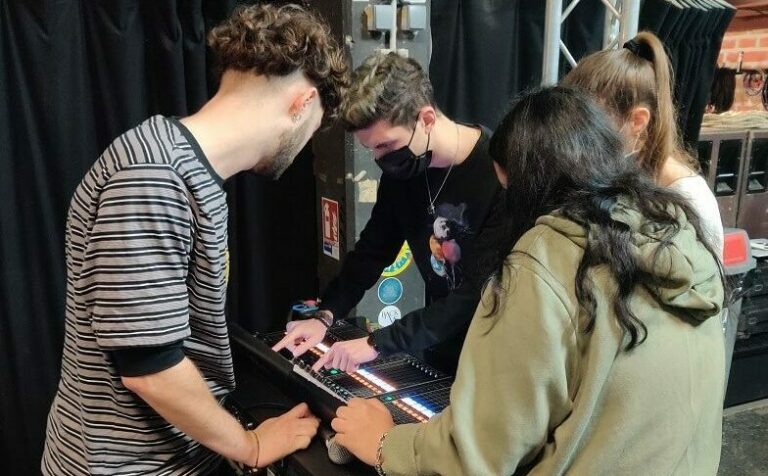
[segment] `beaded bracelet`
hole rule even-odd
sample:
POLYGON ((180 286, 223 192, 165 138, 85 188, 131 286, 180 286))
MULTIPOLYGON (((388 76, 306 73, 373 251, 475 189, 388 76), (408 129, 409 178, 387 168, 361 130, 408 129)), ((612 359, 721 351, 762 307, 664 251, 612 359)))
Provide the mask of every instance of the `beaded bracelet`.
POLYGON ((384 442, 388 434, 386 431, 380 438, 377 450, 375 466, 374 467, 378 475, 379 476, 387 476, 382 467, 383 461, 382 455, 384 442))

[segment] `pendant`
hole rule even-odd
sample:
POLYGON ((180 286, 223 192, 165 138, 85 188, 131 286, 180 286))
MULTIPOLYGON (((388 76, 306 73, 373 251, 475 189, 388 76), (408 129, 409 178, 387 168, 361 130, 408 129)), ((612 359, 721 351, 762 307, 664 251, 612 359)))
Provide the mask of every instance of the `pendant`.
POLYGON ((435 213, 435 209, 434 204, 430 204, 428 207, 428 213, 429 215, 434 217, 435 213))

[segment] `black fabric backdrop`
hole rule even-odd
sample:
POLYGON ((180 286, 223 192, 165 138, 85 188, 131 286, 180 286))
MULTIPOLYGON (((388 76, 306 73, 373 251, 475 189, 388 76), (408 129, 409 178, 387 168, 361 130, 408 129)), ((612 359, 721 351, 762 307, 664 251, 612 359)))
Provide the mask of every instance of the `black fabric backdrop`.
POLYGON ((675 76, 674 94, 678 115, 678 122, 683 138, 688 145, 694 148, 697 142, 716 67, 716 62, 725 32, 736 12, 734 8, 713 8, 706 10, 695 7, 673 8, 667 0, 645 0, 642 5, 639 21, 639 29, 653 31, 661 39, 667 49, 675 76))
MULTIPOLYGON (((478 123, 494 128, 503 117, 510 99, 519 92, 540 85, 542 75, 544 26, 546 1, 538 0, 441 0, 432 2, 432 21, 433 53, 430 66, 430 74, 438 104, 448 116, 467 122, 478 123)), ((576 60, 603 47, 604 9, 600 0, 582 0, 564 22, 561 36, 576 60)), ((567 61, 561 57, 561 76, 569 69, 567 61)))
MULTIPOLYGON (((236 0, 7 0, 0 3, 0 169, 0 395, 0 468, 4 474, 37 474, 47 412, 58 378, 63 329, 65 279, 63 231, 70 196, 88 167, 115 136, 155 113, 184 116, 200 107, 216 87, 207 73, 210 65, 204 42, 206 30, 230 13, 236 0)), ((311 153, 305 151, 278 183, 250 176, 238 176, 226 185, 230 200, 230 273, 228 317, 254 330, 280 327, 286 308, 294 298, 317 296, 316 203, 311 153)), ((450 117, 494 127, 504 114, 509 98, 524 89, 540 84, 545 2, 538 0, 441 0, 432 2, 433 54, 430 71, 439 105, 450 117)), ((600 0, 583 0, 564 24, 564 40, 577 59, 602 47, 603 17, 600 0)))

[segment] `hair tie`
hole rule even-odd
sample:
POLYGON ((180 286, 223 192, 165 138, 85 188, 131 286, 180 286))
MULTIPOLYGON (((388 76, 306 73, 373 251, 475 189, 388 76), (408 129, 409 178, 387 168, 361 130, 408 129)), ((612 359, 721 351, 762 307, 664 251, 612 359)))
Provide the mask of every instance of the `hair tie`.
POLYGON ((634 38, 624 43, 623 47, 627 49, 637 56, 647 60, 653 63, 653 52, 650 46, 646 43, 640 43, 634 38))

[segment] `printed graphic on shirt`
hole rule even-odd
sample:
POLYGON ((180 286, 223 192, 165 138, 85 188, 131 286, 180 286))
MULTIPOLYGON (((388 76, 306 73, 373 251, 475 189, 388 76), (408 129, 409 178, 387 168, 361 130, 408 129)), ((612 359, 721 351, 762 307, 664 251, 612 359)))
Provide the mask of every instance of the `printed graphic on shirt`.
POLYGON ((392 305, 398 302, 402 297, 404 288, 402 283, 399 279, 392 277, 383 280, 378 287, 378 297, 381 302, 386 305, 392 305))
POLYGON ((401 319, 402 315, 401 311, 398 307, 394 306, 387 306, 380 311, 378 318, 378 324, 382 327, 386 327, 392 324, 397 320, 401 319))
POLYGON ((407 240, 403 245, 395 261, 382 272, 382 277, 393 277, 399 275, 407 269, 412 260, 412 253, 407 240))
POLYGON ((432 255, 430 259, 431 266, 434 273, 447 281, 448 288, 452 290, 461 285, 461 274, 460 263, 462 256, 460 241, 472 234, 464 215, 468 206, 464 203, 457 206, 449 203, 443 203, 436 208, 436 216, 432 225, 433 233, 429 239, 429 244, 432 255))

